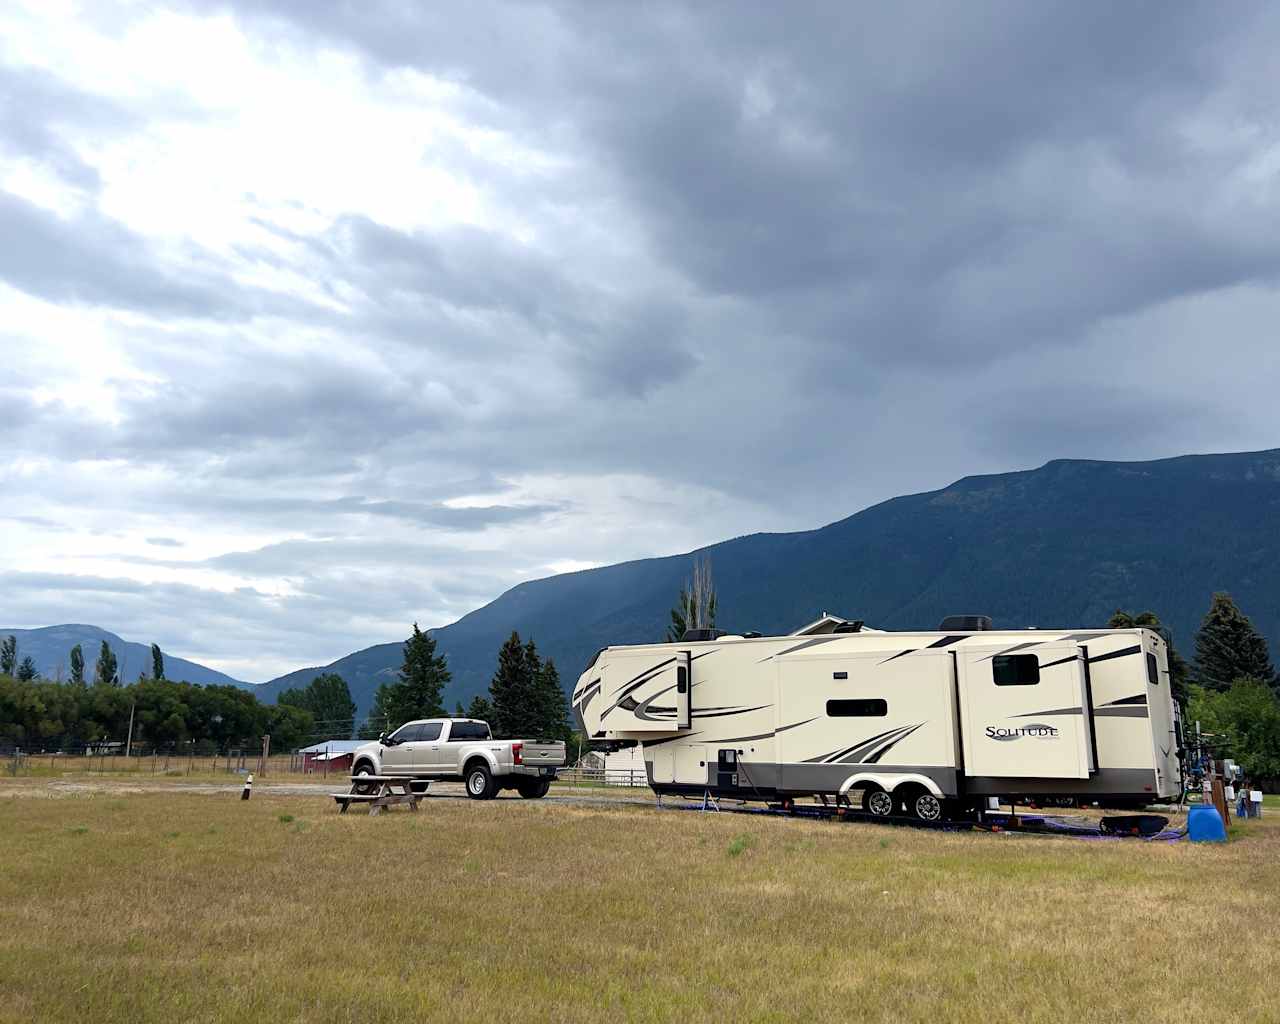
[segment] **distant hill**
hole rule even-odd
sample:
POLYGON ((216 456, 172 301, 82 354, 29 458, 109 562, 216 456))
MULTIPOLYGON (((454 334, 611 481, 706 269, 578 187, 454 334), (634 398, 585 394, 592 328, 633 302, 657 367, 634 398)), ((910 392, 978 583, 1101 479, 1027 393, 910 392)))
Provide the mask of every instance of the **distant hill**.
MULTIPOLYGON (((1280 450, 1127 463, 1057 459, 1035 470, 964 478, 941 490, 895 498, 814 531, 744 536, 702 549, 711 559, 720 597, 719 625, 737 630, 786 631, 828 609, 887 629, 932 628, 951 613, 989 613, 998 627, 1101 626, 1116 607, 1159 612, 1185 649, 1215 590, 1228 590, 1269 639, 1280 639, 1280 450)), ((555 658, 567 689, 593 652, 602 645, 659 640, 678 589, 691 570, 690 553, 620 564, 523 583, 452 624, 433 631, 450 662, 455 682, 446 694, 448 707, 486 689, 500 645, 512 629, 534 637, 542 652, 555 658)), ((304 684, 318 671, 335 670, 345 677, 363 714, 379 682, 391 679, 400 660, 400 643, 385 643, 357 652, 321 669, 304 669, 265 684, 260 694, 269 700, 285 686, 304 684)), ((866 455, 832 459, 832 471, 855 473, 866 455)))
MULTIPOLYGON (((46 679, 69 678, 69 652, 75 644, 80 643, 84 655, 86 679, 91 682, 102 641, 106 640, 116 656, 121 679, 126 683, 133 682, 142 671, 150 673, 152 667, 150 645, 126 641, 115 634, 92 625, 66 624, 32 629, 0 628, 0 636, 15 635, 18 645, 18 657, 31 656, 40 675, 46 679)), ((163 651, 166 678, 200 684, 250 685, 215 670, 163 651)))

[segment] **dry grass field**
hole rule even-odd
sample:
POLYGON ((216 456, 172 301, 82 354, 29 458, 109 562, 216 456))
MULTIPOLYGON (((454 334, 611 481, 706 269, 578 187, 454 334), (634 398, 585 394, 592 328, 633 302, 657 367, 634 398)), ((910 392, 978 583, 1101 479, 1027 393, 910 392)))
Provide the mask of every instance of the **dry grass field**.
POLYGON ((228 792, 57 791, 41 780, 2 780, 0 792, 0 1021, 258 1021, 583 1020, 1150 1021, 1280 1020, 1280 815, 1242 826, 1228 847, 927 832, 896 828, 654 809, 622 803, 580 806, 556 802, 428 800, 421 811, 340 815, 319 795, 262 793, 245 804, 228 792))

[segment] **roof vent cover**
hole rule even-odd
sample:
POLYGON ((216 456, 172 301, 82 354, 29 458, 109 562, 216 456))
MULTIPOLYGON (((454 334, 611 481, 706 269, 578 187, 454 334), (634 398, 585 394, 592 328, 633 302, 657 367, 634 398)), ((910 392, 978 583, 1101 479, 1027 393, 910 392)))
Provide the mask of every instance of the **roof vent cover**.
POLYGON ((992 620, 990 616, 982 615, 952 615, 944 618, 938 628, 942 632, 965 632, 988 631, 992 629, 992 620))

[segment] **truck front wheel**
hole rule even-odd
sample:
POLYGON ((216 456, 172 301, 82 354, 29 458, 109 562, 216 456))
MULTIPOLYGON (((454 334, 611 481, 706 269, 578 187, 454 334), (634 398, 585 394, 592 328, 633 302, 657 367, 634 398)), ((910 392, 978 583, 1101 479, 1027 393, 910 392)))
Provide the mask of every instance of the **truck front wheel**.
POLYGON ((550 786, 550 780, 546 779, 523 781, 517 784, 517 789, 521 797, 527 799, 535 799, 544 797, 548 793, 550 786))
POLYGON ((468 768, 465 781, 467 795, 471 798, 477 800, 485 800, 494 797, 494 786, 491 774, 487 765, 481 762, 477 762, 468 768))

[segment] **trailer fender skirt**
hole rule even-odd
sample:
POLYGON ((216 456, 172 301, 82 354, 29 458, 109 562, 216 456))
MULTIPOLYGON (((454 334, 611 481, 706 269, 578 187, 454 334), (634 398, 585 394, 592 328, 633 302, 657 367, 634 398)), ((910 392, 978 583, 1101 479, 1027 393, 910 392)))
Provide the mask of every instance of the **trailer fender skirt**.
POLYGON ((917 773, 888 773, 860 772, 850 776, 840 785, 839 792, 840 797, 846 797, 850 789, 869 784, 875 784, 888 791, 892 791, 904 783, 915 783, 921 785, 937 798, 943 798, 944 794, 937 784, 928 776, 917 773))

